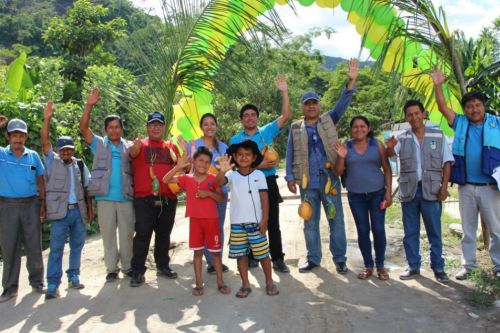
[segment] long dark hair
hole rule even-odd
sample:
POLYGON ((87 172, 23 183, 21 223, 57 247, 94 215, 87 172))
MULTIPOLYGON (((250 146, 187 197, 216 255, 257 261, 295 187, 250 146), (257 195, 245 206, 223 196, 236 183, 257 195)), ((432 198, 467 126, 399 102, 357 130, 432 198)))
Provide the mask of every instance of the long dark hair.
MULTIPOLYGON (((366 117, 361 115, 357 115, 352 118, 350 122, 350 127, 352 130, 353 125, 356 120, 361 120, 370 128, 371 128, 370 122, 366 117)), ((369 139, 370 138, 373 138, 373 132, 370 130, 367 135, 369 139)))
MULTIPOLYGON (((200 123, 199 124, 201 129, 204 120, 209 117, 213 119, 217 127, 218 127, 218 124, 217 119, 215 115, 211 113, 204 113, 200 119, 200 123)), ((220 149, 218 141, 216 135, 214 137, 214 146, 217 152, 220 153, 220 149)))

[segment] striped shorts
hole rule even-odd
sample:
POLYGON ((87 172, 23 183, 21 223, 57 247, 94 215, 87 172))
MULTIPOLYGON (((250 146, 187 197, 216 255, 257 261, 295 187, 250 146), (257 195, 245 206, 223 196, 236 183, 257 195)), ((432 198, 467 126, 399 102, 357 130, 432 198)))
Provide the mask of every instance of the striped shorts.
POLYGON ((257 223, 246 223, 244 224, 231 224, 231 231, 229 245, 229 258, 240 258, 248 255, 252 250, 253 256, 256 260, 264 259, 269 256, 269 247, 267 237, 266 235, 260 235, 259 226, 257 223))

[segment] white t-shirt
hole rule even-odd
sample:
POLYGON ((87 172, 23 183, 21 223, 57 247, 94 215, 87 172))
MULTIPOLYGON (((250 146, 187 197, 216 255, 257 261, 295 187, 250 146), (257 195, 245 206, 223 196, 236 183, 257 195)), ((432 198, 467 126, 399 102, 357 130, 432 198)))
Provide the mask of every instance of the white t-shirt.
POLYGON ((253 170, 249 175, 242 175, 239 171, 235 171, 231 171, 226 174, 226 178, 230 187, 230 218, 231 224, 254 223, 259 223, 262 216, 262 209, 259 192, 268 190, 265 176, 263 172, 259 170, 253 170))

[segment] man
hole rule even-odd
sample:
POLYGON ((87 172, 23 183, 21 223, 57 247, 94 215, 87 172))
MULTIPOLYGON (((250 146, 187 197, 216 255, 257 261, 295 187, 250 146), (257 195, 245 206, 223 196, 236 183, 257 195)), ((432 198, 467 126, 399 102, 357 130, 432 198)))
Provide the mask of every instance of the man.
POLYGON ((44 168, 39 156, 36 152, 25 147, 28 132, 26 123, 19 119, 8 120, 5 116, 0 115, 0 129, 7 124, 7 132, 6 136, 9 142, 8 147, 0 147, 0 243, 3 259, 3 268, 2 285, 4 289, 0 299, 0 303, 5 302, 17 295, 21 262, 21 240, 23 240, 27 258, 27 267, 29 274, 29 282, 35 292, 43 293, 43 267, 41 241, 41 223, 45 217, 45 189, 43 176, 44 168))
POLYGON ((122 119, 117 115, 108 115, 104 121, 104 129, 106 136, 102 137, 94 134, 89 126, 92 109, 98 102, 100 98, 98 89, 92 89, 87 99, 87 103, 80 124, 80 130, 87 144, 89 144, 94 156, 91 178, 88 190, 90 195, 95 196, 97 204, 98 221, 104 249, 104 260, 107 272, 106 281, 111 283, 119 278, 120 263, 122 273, 131 277, 132 243, 133 239, 135 218, 133 206, 133 172, 129 152, 132 142, 122 139, 123 131, 122 119), (119 246, 117 246, 117 228, 118 230, 118 242, 119 246))
POLYGON ((407 280, 420 275, 421 257, 419 253, 420 227, 420 214, 422 216, 430 246, 431 267, 437 281, 444 283, 450 281, 444 270, 444 261, 442 255, 441 219, 442 203, 448 196, 447 188, 450 177, 451 164, 454 160, 444 135, 441 130, 426 128, 424 121, 426 113, 421 101, 411 100, 404 105, 405 120, 410 124, 411 128, 399 136, 397 140, 393 137, 387 141, 387 152, 389 157, 393 157, 397 154, 400 160, 399 195, 402 205, 404 232, 403 242, 408 266, 407 270, 400 276, 400 280, 407 280))
MULTIPOLYGON (((257 143, 259 150, 262 151, 265 145, 272 145, 274 139, 279 133, 290 117, 290 106, 287 83, 284 75, 277 75, 277 88, 280 92, 282 97, 282 113, 277 119, 261 127, 257 126, 259 115, 259 110, 254 104, 247 104, 242 107, 240 111, 240 119, 244 129, 230 139, 230 144, 236 144, 246 140, 251 140, 257 143)), ((285 263, 279 221, 279 203, 283 201, 281 197, 277 183, 276 167, 277 161, 271 161, 265 159, 256 167, 263 172, 266 177, 269 199, 269 213, 268 230, 271 256, 274 270, 284 273, 288 273, 289 269, 285 263)), ((250 267, 255 267, 259 264, 252 257, 249 264, 250 267)))
POLYGON ((173 168, 179 155, 177 148, 172 142, 163 140, 165 129, 165 118, 161 112, 153 112, 148 115, 147 126, 148 138, 142 139, 138 136, 130 150, 134 173, 134 184, 135 234, 133 241, 133 255, 131 263, 132 272, 131 287, 137 287, 143 284, 146 268, 145 264, 153 231, 155 232, 155 239, 154 256, 158 273, 170 279, 176 279, 178 274, 169 268, 170 258, 168 254, 170 246, 170 238, 176 212, 177 198, 165 183, 161 182, 165 174, 173 168))
POLYGON ((331 147, 338 141, 336 125, 345 112, 351 100, 358 72, 358 61, 352 58, 348 63, 347 75, 348 79, 347 84, 334 108, 326 113, 321 114, 318 94, 314 92, 307 92, 301 97, 302 110, 304 118, 293 123, 289 134, 286 159, 286 177, 288 188, 292 193, 297 193, 297 185, 300 185, 300 194, 303 201, 305 197, 311 205, 313 211, 312 218, 304 222, 304 233, 307 251, 307 261, 299 267, 299 272, 304 273, 309 272, 320 265, 322 257, 320 230, 319 226, 321 205, 331 214, 327 214, 330 232, 330 250, 338 273, 343 274, 347 273, 346 258, 346 250, 347 246, 342 205, 339 178, 334 176, 332 166, 335 165, 336 155, 331 147))
POLYGON ((479 212, 490 233, 489 251, 493 266, 493 275, 500 278, 500 193, 497 182, 493 176, 495 168, 498 176, 500 163, 500 117, 485 113, 484 96, 481 92, 473 92, 465 94, 462 98, 461 103, 465 115, 459 115, 447 106, 442 87, 446 76, 437 68, 431 75, 434 83, 436 100, 439 109, 455 132, 452 150, 455 160, 452 170, 451 182, 459 185, 459 207, 463 232, 462 244, 462 259, 463 269, 456 275, 456 279, 461 280, 467 279, 470 271, 477 268, 476 253, 476 236, 479 212))
POLYGON ((81 253, 85 242, 86 232, 85 224, 92 222, 93 212, 92 202, 86 191, 90 178, 90 174, 84 162, 74 157, 75 149, 73 139, 67 136, 62 136, 58 138, 56 146, 58 154, 54 152, 50 140, 50 122, 53 115, 53 103, 49 100, 44 111, 44 120, 41 133, 42 148, 47 169, 46 175, 46 198, 47 218, 51 221, 50 250, 47 267, 47 286, 46 299, 52 299, 59 296, 58 288, 61 282, 62 272, 62 259, 66 240, 69 236, 70 253, 69 258, 69 267, 66 272, 68 280, 68 287, 81 290, 85 286, 80 283, 79 277, 80 273, 81 253))

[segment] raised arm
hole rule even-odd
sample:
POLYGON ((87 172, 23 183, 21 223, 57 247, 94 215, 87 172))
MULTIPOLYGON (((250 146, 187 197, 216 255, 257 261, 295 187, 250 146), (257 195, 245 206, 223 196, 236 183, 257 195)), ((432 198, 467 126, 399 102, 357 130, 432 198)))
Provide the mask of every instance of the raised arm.
POLYGON ((281 74, 278 74, 276 78, 276 85, 282 96, 282 112, 280 116, 278 118, 278 126, 280 129, 287 123, 290 118, 291 114, 290 107, 290 103, 288 91, 288 88, 285 76, 281 74))
POLYGON ((346 87, 343 91, 336 104, 334 108, 329 111, 329 113, 334 123, 337 124, 345 113, 352 99, 353 94, 358 73, 358 60, 351 58, 348 63, 348 68, 346 74, 348 77, 348 81, 346 87))
POLYGON ((219 171, 216 177, 216 180, 217 184, 221 185, 225 185, 227 183, 227 179, 225 177, 226 172, 230 170, 235 166, 231 163, 232 157, 226 154, 219 156, 219 171))
POLYGON ((41 135, 42 151, 45 156, 47 156, 49 152, 51 147, 50 138, 49 131, 50 133, 50 122, 53 115, 53 103, 52 101, 48 101, 45 107, 44 112, 44 119, 41 131, 41 135))
POLYGON ((0 128, 1 128, 7 125, 8 121, 8 118, 6 116, 0 115, 0 128))
POLYGON ((332 149, 337 153, 337 157, 336 162, 334 168, 334 172, 335 176, 339 176, 342 175, 345 170, 345 159, 347 155, 347 146, 339 141, 336 141, 333 145, 332 149))
POLYGON ((190 165, 189 161, 188 163, 188 158, 186 153, 179 158, 179 159, 176 165, 166 174, 165 175, 162 180, 165 184, 174 183, 178 183, 178 179, 176 176, 176 174, 184 169, 185 167, 190 165))
POLYGON ((348 90, 352 90, 355 86, 355 84, 359 71, 358 64, 358 60, 354 58, 351 58, 348 63, 348 67, 347 72, 348 79, 347 86, 346 86, 348 90))
POLYGON ((138 156, 139 155, 142 144, 142 138, 140 134, 139 133, 135 140, 134 138, 133 144, 130 148, 129 150, 129 154, 132 159, 138 156))
POLYGON ((449 125, 453 125, 455 119, 456 113, 452 109, 447 106, 446 101, 442 87, 446 77, 444 73, 440 69, 436 68, 430 74, 434 85, 436 102, 439 110, 447 120, 449 125))
POLYGON ((87 98, 87 102, 83 113, 80 122, 79 128, 84 138, 86 143, 90 145, 93 140, 93 133, 89 126, 90 122, 91 113, 95 104, 99 101, 100 97, 98 88, 93 88, 90 92, 87 98))

